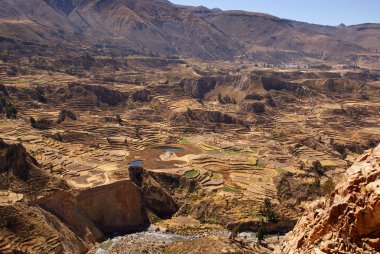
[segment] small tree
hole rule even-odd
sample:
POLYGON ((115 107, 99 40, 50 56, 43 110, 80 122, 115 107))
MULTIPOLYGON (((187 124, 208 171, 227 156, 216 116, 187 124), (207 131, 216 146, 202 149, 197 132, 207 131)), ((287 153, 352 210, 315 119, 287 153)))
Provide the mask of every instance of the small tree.
POLYGON ((40 119, 36 120, 32 117, 30 117, 30 122, 32 127, 36 129, 46 130, 47 129, 51 126, 52 122, 51 120, 45 119, 40 119))
POLYGON ((222 96, 221 93, 218 93, 218 102, 221 104, 223 104, 222 96))
POLYGON ((218 93, 218 102, 221 104, 235 104, 237 103, 235 99, 230 97, 227 95, 223 97, 222 97, 221 93, 218 93))
POLYGON ((194 114, 191 108, 187 107, 187 115, 190 119, 194 119, 194 114))
POLYGON ((17 111, 15 107, 10 103, 8 103, 5 107, 5 113, 7 118, 15 118, 13 119, 17 118, 17 111))
POLYGON ((0 113, 4 112, 3 111, 3 109, 6 105, 6 101, 5 98, 1 97, 0 98, 0 113))
POLYGON ((232 229, 231 232, 229 239, 232 241, 235 241, 235 238, 238 236, 240 228, 240 224, 235 225, 232 229))
POLYGON ((47 99, 46 99, 44 91, 42 87, 38 86, 36 89, 36 97, 38 101, 42 103, 46 103, 47 101, 47 99))
POLYGON ((140 126, 136 126, 135 129, 135 134, 138 139, 141 139, 141 130, 140 132, 141 127, 140 126))
POLYGON ((30 122, 32 127, 34 128, 36 125, 36 119, 35 121, 34 117, 30 117, 30 122))
POLYGON ((310 171, 312 171, 316 173, 320 176, 324 175, 324 168, 319 160, 315 161, 313 161, 311 168, 310 166, 310 171))
POLYGON ((17 67, 13 66, 11 66, 9 70, 7 72, 8 75, 11 76, 16 76, 18 73, 17 67))
POLYGON ((116 121, 120 124, 118 125, 122 125, 123 120, 122 120, 120 115, 118 113, 116 116, 116 121))
POLYGON ((335 188, 335 184, 333 180, 330 177, 323 185, 322 183, 321 190, 321 191, 323 195, 327 195, 331 193, 334 189, 335 188))
POLYGON ((264 226, 260 226, 258 229, 256 236, 258 240, 259 243, 261 244, 264 239, 265 241, 265 239, 267 235, 266 231, 264 226))
POLYGON ((3 49, 0 55, 0 58, 1 60, 6 62, 8 59, 9 55, 9 51, 7 49, 3 49))
POLYGON ((318 175, 311 184, 309 184, 306 191, 307 195, 311 197, 317 195, 318 197, 321 193, 321 187, 320 178, 318 175))
POLYGON ((278 216, 274 209, 274 207, 269 198, 265 198, 264 201, 264 202, 260 209, 260 213, 266 217, 267 221, 275 223, 278 222, 278 216))

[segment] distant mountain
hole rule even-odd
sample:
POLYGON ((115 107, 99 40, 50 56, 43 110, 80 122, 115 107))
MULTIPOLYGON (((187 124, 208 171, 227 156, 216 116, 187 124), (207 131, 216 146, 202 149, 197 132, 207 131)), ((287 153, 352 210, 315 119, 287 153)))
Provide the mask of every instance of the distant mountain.
POLYGON ((42 43, 64 42, 87 45, 91 45, 107 43, 117 47, 121 46, 141 50, 157 52, 167 54, 178 54, 202 58, 221 59, 229 59, 235 54, 236 48, 228 37, 203 19, 194 15, 190 12, 181 10, 176 6, 167 1, 158 0, 52 0, 1 0, 0 5, 0 36, 17 40, 42 43))
POLYGON ((266 14, 238 11, 224 11, 202 7, 177 6, 165 0, 0 0, 0 37, 25 42, 48 44, 65 43, 72 45, 88 47, 105 44, 118 48, 128 48, 139 52, 168 54, 214 60, 219 59, 231 59, 238 56, 257 56, 261 54, 269 59, 281 61, 310 58, 343 61, 351 59, 358 55, 376 55, 380 48, 380 24, 368 24, 353 26, 323 26, 282 19, 266 14), (288 55, 293 57, 287 59, 288 55))
POLYGON ((211 12, 200 12, 189 7, 188 10, 212 24, 230 38, 242 42, 245 46, 248 52, 254 52, 258 50, 278 50, 293 51, 311 57, 326 56, 332 58, 337 58, 357 54, 368 54, 375 53, 380 50, 380 44, 378 43, 380 36, 380 24, 368 24, 353 26, 337 26, 339 27, 317 25, 278 18, 267 14, 239 11, 211 12))

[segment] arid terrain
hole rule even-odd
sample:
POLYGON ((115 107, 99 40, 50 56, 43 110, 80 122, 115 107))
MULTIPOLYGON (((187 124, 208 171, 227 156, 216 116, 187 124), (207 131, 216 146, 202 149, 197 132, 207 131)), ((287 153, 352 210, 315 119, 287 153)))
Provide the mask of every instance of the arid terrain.
POLYGON ((273 253, 339 253, 374 253, 380 250, 378 229, 360 229, 370 222, 377 223, 376 209, 373 220, 352 211, 356 209, 378 208, 379 147, 372 151, 380 142, 380 72, 376 24, 345 27, 325 27, 281 19, 263 14, 214 10, 198 7, 176 6, 166 1, 137 1, 127 0, 79 1, 5 0, 0 3, 0 253, 273 253), (357 232, 348 229, 339 234, 340 220, 331 215, 340 213, 354 221, 350 214, 361 217, 357 232), (242 24, 257 22, 257 26, 271 34, 268 38, 254 29, 247 33, 242 24), (361 163, 369 153, 372 176, 361 163), (334 214, 334 202, 346 201, 334 214), (313 217, 316 207, 324 223, 313 217), (360 178, 358 171, 362 171, 367 180, 360 178), (309 223, 317 229, 304 229, 309 223), (355 240, 345 243, 347 235, 355 240), (370 198, 361 192, 365 187, 370 198), (315 51, 323 48, 322 56, 315 51), (356 191, 349 195, 345 189, 356 191))

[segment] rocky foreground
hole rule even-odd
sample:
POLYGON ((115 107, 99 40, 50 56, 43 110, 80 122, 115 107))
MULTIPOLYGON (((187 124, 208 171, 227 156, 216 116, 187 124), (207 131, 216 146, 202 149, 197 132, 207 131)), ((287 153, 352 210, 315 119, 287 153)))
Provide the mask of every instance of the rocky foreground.
POLYGON ((379 253, 380 249, 380 145, 378 147, 360 156, 351 168, 347 170, 345 176, 335 190, 327 199, 321 199, 314 202, 299 221, 293 231, 286 236, 282 248, 281 253, 373 253, 379 253))

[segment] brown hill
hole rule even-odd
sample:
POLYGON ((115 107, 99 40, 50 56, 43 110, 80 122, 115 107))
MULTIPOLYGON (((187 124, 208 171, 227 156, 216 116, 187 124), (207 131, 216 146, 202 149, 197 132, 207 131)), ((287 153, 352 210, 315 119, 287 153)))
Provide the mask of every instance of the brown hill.
POLYGON ((52 0, 3 0, 0 4, 0 37, 10 39, 43 44, 56 44, 64 42, 71 46, 101 48, 106 45, 112 48, 125 49, 142 54, 160 53, 166 55, 179 55, 207 59, 229 59, 244 55, 248 57, 269 62, 292 62, 302 59, 330 60, 334 62, 349 64, 359 64, 361 59, 372 62, 379 58, 378 51, 380 47, 377 42, 380 35, 380 24, 366 24, 354 26, 323 26, 282 19, 267 14, 239 11, 224 11, 202 7, 177 6, 165 0, 66 0, 62 1, 52 0))
POLYGON ((131 48, 141 52, 157 52, 165 54, 179 54, 207 58, 232 58, 234 47, 228 37, 216 29, 209 23, 187 11, 182 11, 167 1, 129 0, 120 0, 116 1, 106 0, 99 1, 91 0, 74 1, 36 0, 20 1, 6 0, 0 3, 1 12, 0 17, 0 35, 7 38, 42 43, 50 43, 64 40, 69 43, 79 43, 83 45, 109 44, 114 46, 131 48))

